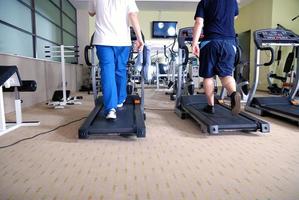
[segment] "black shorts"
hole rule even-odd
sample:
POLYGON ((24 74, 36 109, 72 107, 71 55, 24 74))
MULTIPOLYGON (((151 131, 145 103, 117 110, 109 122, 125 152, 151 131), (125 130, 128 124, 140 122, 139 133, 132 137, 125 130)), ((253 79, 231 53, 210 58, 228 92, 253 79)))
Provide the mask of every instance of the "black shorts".
POLYGON ((204 78, 210 78, 216 75, 220 77, 232 76, 234 68, 235 57, 236 53, 235 41, 233 40, 212 40, 209 42, 204 46, 200 49, 200 63, 199 76, 203 77, 204 78))

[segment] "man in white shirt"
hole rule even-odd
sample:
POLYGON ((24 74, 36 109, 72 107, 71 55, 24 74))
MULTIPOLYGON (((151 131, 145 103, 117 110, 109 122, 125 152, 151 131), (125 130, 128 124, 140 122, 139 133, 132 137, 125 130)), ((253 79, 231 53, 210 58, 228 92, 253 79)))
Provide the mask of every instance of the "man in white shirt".
POLYGON ((104 110, 106 115, 106 119, 116 119, 116 109, 123 106, 127 96, 126 90, 127 80, 126 67, 131 48, 130 26, 130 22, 137 36, 137 40, 134 47, 141 51, 142 51, 144 44, 142 38, 140 27, 137 15, 138 9, 135 0, 89 0, 89 15, 92 16, 96 15, 96 29, 94 37, 93 44, 96 45, 97 53, 100 62, 101 72, 101 82, 103 94, 104 110))

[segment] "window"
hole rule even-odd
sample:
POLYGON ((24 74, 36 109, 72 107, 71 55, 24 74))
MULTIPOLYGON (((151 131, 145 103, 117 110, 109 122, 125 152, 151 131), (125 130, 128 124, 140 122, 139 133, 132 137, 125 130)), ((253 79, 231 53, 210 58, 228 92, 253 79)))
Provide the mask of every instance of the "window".
POLYGON ((61 38, 61 29, 56 25, 51 22, 38 14, 36 14, 36 34, 46 39, 54 42, 58 44, 61 44, 62 39, 61 38))
POLYGON ((29 57, 33 57, 33 45, 32 38, 31 34, 26 33, 0 23, 0 36, 1 34, 0 41, 0 52, 4 52, 16 55, 20 55, 29 57))
MULTIPOLYGON (((0 0, 0 53, 8 53, 15 54, 37 58, 45 58, 44 51, 44 45, 53 45, 57 46, 62 44, 67 45, 77 45, 77 29, 76 22, 77 24, 76 8, 67 0, 0 0)), ((72 59, 68 59, 69 62, 77 62, 77 58, 72 59)), ((51 60, 58 60, 56 57, 51 60)))
POLYGON ((27 31, 32 32, 32 31, 31 10, 22 3, 16 0, 10 0, 6 1, 0 0, 0 20, 1 20, 14 26, 18 27, 27 31))

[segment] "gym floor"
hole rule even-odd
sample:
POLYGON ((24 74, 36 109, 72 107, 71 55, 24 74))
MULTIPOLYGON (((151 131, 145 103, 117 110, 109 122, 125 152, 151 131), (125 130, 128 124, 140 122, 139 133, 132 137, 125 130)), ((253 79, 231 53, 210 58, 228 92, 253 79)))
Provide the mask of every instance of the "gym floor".
MULTIPOLYGON (((77 131, 83 120, 75 122, 51 132, 0 150, 0 199, 50 199, 56 200, 64 199, 128 200, 240 200, 297 200, 299 196, 299 128, 294 124, 267 117, 261 118, 271 123, 271 134, 233 132, 215 136, 209 136, 202 133, 196 122, 190 119, 182 120, 175 115, 173 111, 174 103, 163 93, 147 88, 146 93, 147 135, 145 139, 127 138, 116 136, 106 136, 85 140, 78 140, 77 131)), ((55 110, 47 108, 44 104, 24 109, 24 120, 41 120, 41 125, 37 127, 22 127, 1 137, 0 146, 10 144, 23 138, 33 136, 87 116, 93 106, 92 96, 85 95, 82 105, 70 107, 63 110, 55 110)))

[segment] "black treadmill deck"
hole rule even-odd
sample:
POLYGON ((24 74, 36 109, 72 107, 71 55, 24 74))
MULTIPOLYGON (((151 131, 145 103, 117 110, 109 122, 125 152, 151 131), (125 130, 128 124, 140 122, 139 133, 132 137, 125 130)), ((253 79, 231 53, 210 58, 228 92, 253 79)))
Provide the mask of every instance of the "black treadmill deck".
POLYGON ((97 106, 96 106, 82 125, 79 130, 79 138, 88 138, 89 135, 93 135, 100 134, 98 135, 113 134, 130 134, 135 135, 138 137, 145 137, 145 128, 144 117, 139 104, 134 104, 134 99, 139 98, 136 96, 128 96, 128 97, 122 108, 117 109, 117 119, 112 121, 110 120, 106 120, 105 116, 101 96, 97 101, 97 106))
POLYGON ((125 133, 129 132, 133 133, 136 132, 136 127, 134 124, 134 105, 130 104, 124 104, 123 108, 117 109, 117 119, 112 121, 113 120, 107 120, 105 119, 105 115, 103 109, 100 110, 94 119, 94 120, 89 129, 89 133, 92 134, 97 134, 104 133, 102 134, 109 133, 125 133))
POLYGON ((267 112, 274 114, 276 114, 280 116, 284 116, 286 118, 297 119, 298 122, 299 120, 299 106, 292 105, 287 97, 281 97, 283 96, 279 97, 255 97, 252 102, 252 104, 259 107, 262 111, 267 112))
POLYGON ((196 121, 200 123, 203 132, 208 132, 211 134, 218 134, 219 132, 230 131, 255 131, 259 130, 262 132, 269 132, 270 128, 268 123, 260 120, 249 115, 243 112, 238 115, 232 115, 231 110, 226 106, 218 104, 215 104, 215 114, 210 114, 203 111, 203 108, 207 105, 207 101, 205 95, 195 95, 193 96, 182 96, 181 105, 185 112, 193 117, 196 121))

